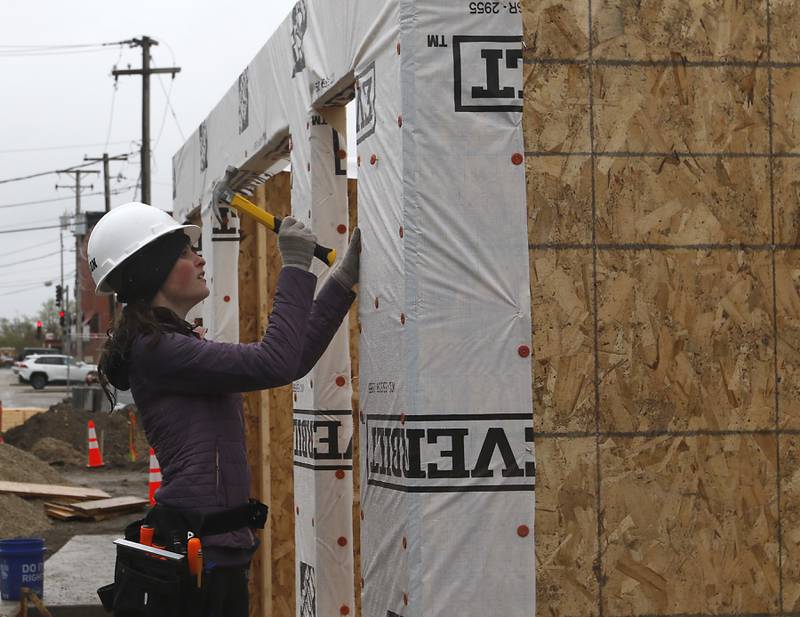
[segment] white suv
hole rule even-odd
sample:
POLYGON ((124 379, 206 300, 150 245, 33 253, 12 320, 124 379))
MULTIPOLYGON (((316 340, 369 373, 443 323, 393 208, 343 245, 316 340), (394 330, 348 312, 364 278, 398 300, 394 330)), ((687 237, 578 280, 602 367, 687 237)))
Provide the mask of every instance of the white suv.
POLYGON ((42 389, 49 383, 63 383, 74 382, 84 383, 88 373, 98 370, 96 365, 76 361, 72 356, 48 354, 48 355, 29 356, 19 364, 19 377, 23 380, 29 382, 34 389, 42 389))

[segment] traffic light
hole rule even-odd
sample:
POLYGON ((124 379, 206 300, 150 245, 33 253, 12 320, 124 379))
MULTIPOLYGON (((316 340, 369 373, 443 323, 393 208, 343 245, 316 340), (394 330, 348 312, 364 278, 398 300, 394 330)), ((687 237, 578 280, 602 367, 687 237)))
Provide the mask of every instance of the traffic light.
POLYGON ((55 292, 56 290, 56 299, 55 297, 56 306, 60 308, 62 306, 63 298, 63 287, 59 284, 60 285, 56 285, 55 292))
POLYGON ((42 329, 43 325, 41 320, 36 321, 36 335, 37 339, 42 339, 42 329))
POLYGON ((61 327, 65 327, 66 323, 65 315, 65 311, 60 309, 59 314, 59 322, 61 327))

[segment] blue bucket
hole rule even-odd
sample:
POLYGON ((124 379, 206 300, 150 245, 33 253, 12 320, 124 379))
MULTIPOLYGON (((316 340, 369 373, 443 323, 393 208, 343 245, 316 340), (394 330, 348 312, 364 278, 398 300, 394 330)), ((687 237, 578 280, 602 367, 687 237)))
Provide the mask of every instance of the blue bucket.
POLYGON ((0 540, 0 599, 10 601, 19 600, 21 587, 28 587, 41 598, 43 594, 44 568, 44 556, 45 550, 43 538, 16 538, 14 539, 0 540))

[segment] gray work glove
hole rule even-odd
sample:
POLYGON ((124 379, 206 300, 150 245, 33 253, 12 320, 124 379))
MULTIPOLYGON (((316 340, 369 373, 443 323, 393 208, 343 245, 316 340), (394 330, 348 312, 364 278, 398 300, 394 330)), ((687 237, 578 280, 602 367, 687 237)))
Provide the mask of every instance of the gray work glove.
POLYGON ((278 235, 278 243, 284 266, 293 266, 308 271, 313 258, 316 242, 316 238, 312 231, 303 224, 292 217, 288 216, 282 220, 278 235))
POLYGON ((358 283, 361 245, 360 231, 357 226, 353 231, 350 242, 343 257, 335 266, 331 273, 332 277, 347 290, 351 290, 358 283))

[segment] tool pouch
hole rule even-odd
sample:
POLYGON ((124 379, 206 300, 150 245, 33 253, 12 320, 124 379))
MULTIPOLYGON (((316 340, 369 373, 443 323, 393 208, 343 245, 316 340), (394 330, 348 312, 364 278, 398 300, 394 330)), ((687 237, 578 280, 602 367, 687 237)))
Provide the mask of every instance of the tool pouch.
MULTIPOLYGON (((118 544, 114 583, 99 588, 97 592, 106 611, 113 611, 114 617, 194 617, 201 614, 204 604, 204 589, 198 589, 195 577, 189 573, 187 559, 177 562, 157 558, 142 552, 128 550, 118 544)), ((149 524, 155 528, 155 538, 158 544, 167 546, 167 550, 185 552, 185 542, 189 531, 198 536, 222 533, 246 527, 263 528, 267 517, 267 506, 255 500, 251 500, 248 504, 211 515, 198 515, 191 512, 156 506, 150 510, 144 519, 135 521, 126 527, 125 539, 134 542, 140 542, 139 531, 142 524, 149 524), (173 538, 181 538, 183 546, 179 547, 170 544, 173 538)))
POLYGON ((131 551, 118 547, 115 574, 115 582, 98 590, 103 606, 107 611, 113 611, 114 617, 188 617, 201 614, 203 602, 203 590, 196 587, 196 578, 190 575, 185 561, 178 563, 163 561, 143 553, 131 551))

